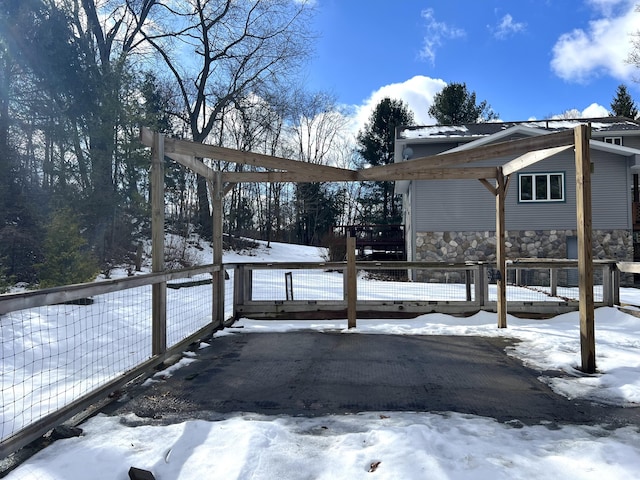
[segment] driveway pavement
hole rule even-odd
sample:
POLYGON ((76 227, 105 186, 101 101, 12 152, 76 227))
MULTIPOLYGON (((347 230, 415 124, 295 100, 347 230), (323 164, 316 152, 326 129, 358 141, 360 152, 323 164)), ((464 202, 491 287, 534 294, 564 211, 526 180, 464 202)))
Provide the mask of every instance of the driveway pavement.
POLYGON ((412 336, 323 333, 305 331, 282 333, 243 333, 239 328, 236 334, 212 339, 210 347, 197 351, 196 361, 174 372, 172 376, 148 386, 132 386, 121 399, 105 408, 105 413, 119 415, 134 413, 150 422, 168 423, 196 418, 212 420, 233 412, 250 412, 269 415, 312 416, 377 411, 457 412, 495 418, 499 421, 527 424, 583 424, 640 425, 640 410, 601 406, 585 401, 571 401, 554 393, 537 378, 541 373, 525 367, 517 360, 506 355, 505 350, 511 341, 499 338, 448 336, 412 336))

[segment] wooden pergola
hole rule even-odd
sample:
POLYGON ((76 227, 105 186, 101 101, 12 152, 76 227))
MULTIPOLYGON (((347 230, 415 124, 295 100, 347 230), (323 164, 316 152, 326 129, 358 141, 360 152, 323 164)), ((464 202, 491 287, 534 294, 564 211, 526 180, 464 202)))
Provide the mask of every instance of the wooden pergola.
MULTIPOLYGON (((481 182, 496 198, 496 252, 498 297, 497 302, 498 328, 506 328, 506 251, 505 200, 511 174, 570 148, 575 149, 580 323, 582 371, 589 373, 595 373, 595 349, 590 161, 590 126, 580 125, 571 130, 534 137, 486 145, 463 151, 444 153, 397 163, 356 170, 313 164, 277 157, 165 137, 146 128, 141 129, 141 142, 152 149, 152 214, 153 272, 164 271, 164 156, 168 157, 207 179, 212 200, 214 265, 222 266, 222 234, 223 216, 222 199, 236 183, 253 182, 291 182, 295 183, 461 179, 475 179, 481 182), (203 163, 201 158, 206 158, 270 169, 263 172, 226 172, 214 170, 203 163), (469 165, 480 161, 514 156, 518 157, 499 167, 475 167, 469 165)), ((214 273, 213 283, 214 295, 213 318, 223 319, 223 304, 219 300, 224 292, 224 274, 222 268, 214 273)), ((157 283, 154 287, 154 297, 164 302, 166 285, 157 283)), ((350 326, 355 324, 355 307, 348 312, 350 326)), ((154 301, 154 316, 165 310, 154 301)), ((153 348, 160 352, 165 345, 158 345, 153 348)), ((164 332, 158 332, 157 338, 165 338, 164 332)), ((355 250, 353 244, 347 250, 355 250)))

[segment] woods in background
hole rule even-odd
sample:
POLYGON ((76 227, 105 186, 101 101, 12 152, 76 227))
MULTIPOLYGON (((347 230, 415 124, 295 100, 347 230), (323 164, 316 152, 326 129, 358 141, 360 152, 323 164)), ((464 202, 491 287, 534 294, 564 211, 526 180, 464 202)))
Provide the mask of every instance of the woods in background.
MULTIPOLYGON (((171 136, 317 163, 339 162, 350 165, 355 161, 347 139, 347 118, 330 95, 306 92, 298 79, 315 39, 308 28, 313 2, 291 2, 287 0, 220 0, 180 2, 174 10, 155 0, 126 0, 102 2, 91 0, 6 0, 0 11, 0 172, 0 288, 11 282, 42 283, 89 280, 96 272, 79 268, 85 278, 52 279, 48 265, 66 249, 83 250, 106 274, 114 263, 132 262, 138 242, 149 236, 149 152, 137 142, 141 125, 171 136), (81 238, 60 242, 60 219, 81 238)), ((226 232, 266 239, 319 244, 331 225, 348 221, 344 202, 355 194, 352 188, 322 184, 305 186, 248 184, 236 186, 225 199, 226 232)), ((206 183, 173 162, 166 162, 167 228, 185 235, 195 231, 206 237, 211 237, 211 213, 206 183)), ((216 169, 251 168, 217 163, 216 169)))

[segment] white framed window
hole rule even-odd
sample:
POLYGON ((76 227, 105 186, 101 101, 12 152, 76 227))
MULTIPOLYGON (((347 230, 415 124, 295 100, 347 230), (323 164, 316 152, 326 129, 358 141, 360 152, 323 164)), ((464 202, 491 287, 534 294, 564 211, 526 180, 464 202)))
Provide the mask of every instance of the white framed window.
POLYGON ((565 176, 563 172, 554 172, 550 173, 519 174, 518 178, 519 194, 518 200, 522 203, 539 202, 561 202, 565 201, 565 176))
POLYGON ((604 142, 616 145, 622 146, 622 137, 604 137, 604 142))

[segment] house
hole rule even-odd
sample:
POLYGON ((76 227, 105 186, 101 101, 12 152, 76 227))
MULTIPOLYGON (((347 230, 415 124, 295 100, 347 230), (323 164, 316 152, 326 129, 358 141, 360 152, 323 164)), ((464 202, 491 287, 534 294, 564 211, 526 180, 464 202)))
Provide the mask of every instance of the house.
MULTIPOLYGON (((593 252, 594 259, 615 259, 621 261, 634 261, 634 232, 640 235, 638 175, 640 171, 640 122, 620 117, 472 124, 453 126, 422 126, 400 127, 396 130, 395 163, 442 153, 469 150, 483 145, 558 132, 586 123, 591 125, 592 204, 593 252)), ((457 262, 472 261, 495 261, 495 243, 496 215, 495 198, 479 180, 408 180, 395 182, 396 194, 402 194, 408 260, 457 262)), ((508 259, 527 258, 577 258, 576 175, 573 149, 568 149, 512 174, 505 199, 506 241, 506 255, 508 259)), ((500 158, 495 160, 478 162, 472 166, 500 166, 514 158, 500 158)))

